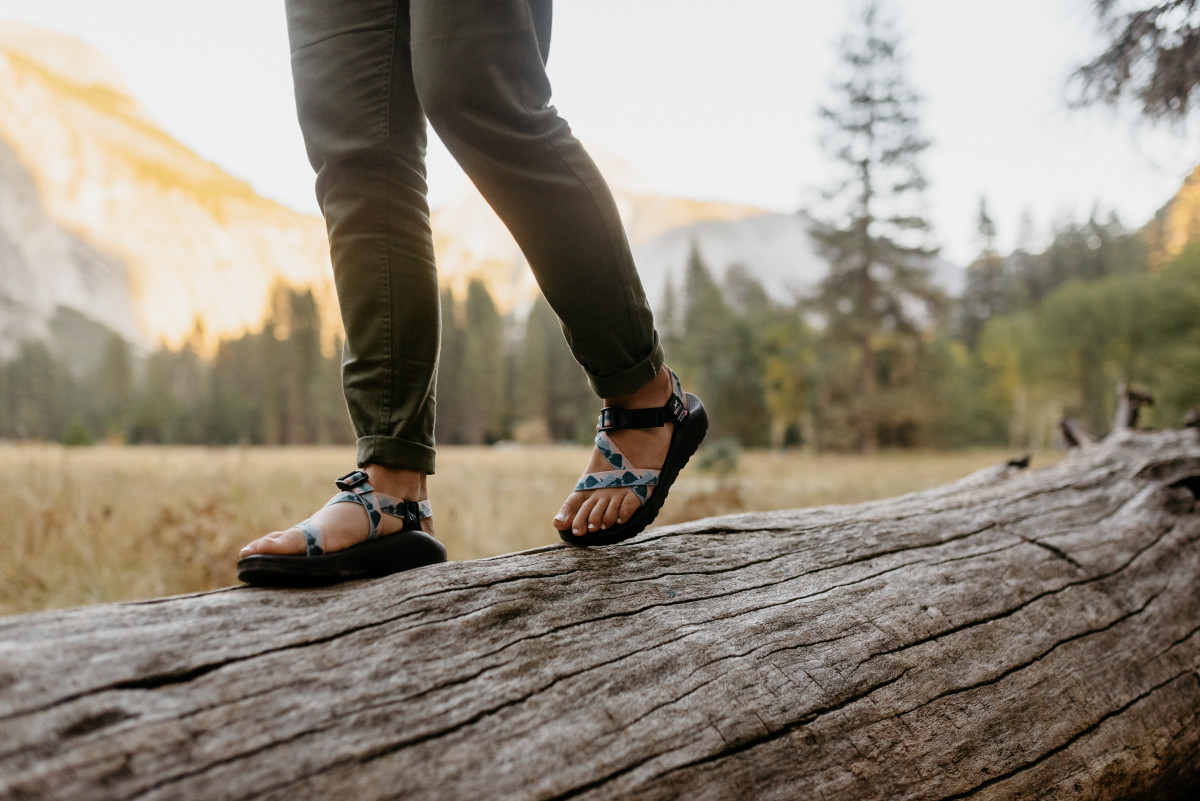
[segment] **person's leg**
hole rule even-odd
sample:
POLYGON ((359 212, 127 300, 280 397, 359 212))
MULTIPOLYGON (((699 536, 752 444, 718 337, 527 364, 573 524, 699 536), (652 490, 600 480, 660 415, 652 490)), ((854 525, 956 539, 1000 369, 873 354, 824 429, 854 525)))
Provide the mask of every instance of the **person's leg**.
MULTIPOLYGON (((544 295, 561 320, 566 338, 598 396, 634 407, 662 405, 672 394, 651 312, 635 268, 615 203, 598 169, 550 102, 550 86, 545 70, 551 4, 548 0, 411 0, 414 79, 420 102, 436 132, 513 234, 531 266, 544 295)), ((572 493, 554 524, 582 533, 622 522, 639 504, 627 488, 572 493)), ((664 462, 673 426, 616 432, 614 439, 634 465, 655 468, 664 462)), ((607 469, 602 455, 595 453, 588 471, 607 469)))
MULTIPOLYGON (((439 299, 426 194, 425 168, 426 126, 412 81, 408 3, 395 0, 287 0, 287 15, 297 107, 308 156, 317 173, 316 194, 327 223, 336 288, 346 335, 342 371, 347 406, 358 438, 358 461, 376 490, 397 500, 426 500, 425 475, 434 471, 434 385, 440 338, 439 299)), ((326 551, 337 551, 367 538, 364 508, 352 503, 325 507, 311 518, 323 529, 326 551)), ((242 553, 304 553, 305 538, 298 528, 273 533, 251 544, 242 553)), ((400 524, 386 515, 380 523, 381 534, 395 530, 400 524)))

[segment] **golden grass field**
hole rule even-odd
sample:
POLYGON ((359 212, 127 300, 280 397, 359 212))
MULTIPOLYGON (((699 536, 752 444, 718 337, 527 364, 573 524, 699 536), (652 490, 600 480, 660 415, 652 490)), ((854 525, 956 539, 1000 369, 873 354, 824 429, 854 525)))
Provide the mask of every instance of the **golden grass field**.
MULTIPOLYGON (((0 444, 0 615, 198 591, 236 584, 234 565, 241 545, 258 535, 305 518, 336 491, 331 480, 353 467, 353 448, 214 448, 102 446, 75 448, 36 444, 0 444)), ((738 469, 722 478, 691 466, 680 478, 657 523, 664 524, 729 512, 803 507, 877 499, 942 484, 1014 455, 1007 451, 977 450, 951 453, 887 453, 872 457, 771 452, 743 452, 738 469)), ((437 533, 455 560, 472 559, 559 542, 550 521, 587 461, 588 449, 575 446, 440 448, 437 475, 429 480, 437 533)), ((1045 465, 1055 455, 1042 455, 1034 464, 1045 465)))

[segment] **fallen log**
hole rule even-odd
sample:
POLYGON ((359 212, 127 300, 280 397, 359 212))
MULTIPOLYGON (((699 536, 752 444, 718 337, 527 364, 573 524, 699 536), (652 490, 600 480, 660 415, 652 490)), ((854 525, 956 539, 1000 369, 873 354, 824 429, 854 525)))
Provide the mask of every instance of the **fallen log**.
POLYGON ((1079 448, 1058 464, 1031 472, 1018 459, 930 491, 854 506, 733 515, 654 530, 620 547, 587 550, 555 546, 475 562, 451 563, 375 581, 304 591, 241 589, 0 619, 0 797, 7 799, 413 798, 426 799, 828 799, 1195 798, 1200 779, 1200 430, 1143 433, 1121 427, 1105 440, 1079 448))

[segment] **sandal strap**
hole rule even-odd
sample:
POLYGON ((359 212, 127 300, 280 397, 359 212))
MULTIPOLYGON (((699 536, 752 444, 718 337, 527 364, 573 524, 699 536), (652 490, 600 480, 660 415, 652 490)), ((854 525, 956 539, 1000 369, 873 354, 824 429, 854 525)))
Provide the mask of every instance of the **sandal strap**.
POLYGON ((367 513, 369 526, 368 541, 378 537, 378 526, 384 514, 404 520, 408 524, 419 527, 419 520, 433 516, 430 501, 398 500, 377 493, 370 484, 366 473, 361 470, 355 470, 336 480, 336 484, 342 491, 333 497, 326 505, 350 502, 357 503, 363 507, 367 513))
MULTIPOLYGON (((419 528, 419 520, 432 517, 432 508, 429 501, 398 500, 377 494, 368 482, 365 472, 358 469, 336 480, 336 484, 342 491, 329 500, 326 505, 351 502, 363 506, 368 516, 369 528, 368 541, 378 537, 378 525, 384 514, 402 519, 415 528, 419 528)), ((325 553, 322 532, 319 525, 310 518, 294 525, 306 536, 306 557, 319 556, 325 553)))
POLYGON ((661 407, 630 409, 617 406, 604 407, 599 414, 598 427, 599 431, 609 431, 627 428, 649 428, 660 427, 671 421, 681 425, 687 418, 689 413, 678 377, 671 370, 671 376, 674 386, 673 393, 669 400, 661 407))
POLYGON ((674 387, 672 396, 664 406, 656 408, 628 409, 621 407, 606 407, 601 411, 595 439, 595 445, 612 469, 583 474, 574 491, 621 487, 630 489, 643 506, 649 496, 649 488, 658 484, 661 470, 635 468, 606 432, 626 428, 644 428, 659 427, 668 422, 683 423, 687 418, 689 413, 679 379, 673 371, 669 371, 674 387))
POLYGON ((319 526, 310 519, 307 519, 293 526, 304 533, 306 540, 306 556, 319 556, 324 554, 323 545, 323 536, 319 526))
POLYGON ((582 477, 576 486, 575 491, 582 491, 618 487, 629 488, 643 504, 649 495, 647 487, 658 485, 661 470, 654 469, 627 469, 625 470, 599 471, 586 474, 582 477))
POLYGON ((643 505, 649 496, 647 487, 657 485, 661 471, 657 469, 639 469, 629 464, 628 460, 604 430, 596 432, 595 444, 612 469, 607 471, 599 471, 583 474, 576 486, 575 491, 584 491, 604 488, 619 487, 629 488, 643 505))
POLYGON ((384 514, 403 519, 407 522, 416 523, 423 519, 432 517, 432 510, 430 501, 397 500, 390 497, 376 493, 380 501, 380 511, 384 514))

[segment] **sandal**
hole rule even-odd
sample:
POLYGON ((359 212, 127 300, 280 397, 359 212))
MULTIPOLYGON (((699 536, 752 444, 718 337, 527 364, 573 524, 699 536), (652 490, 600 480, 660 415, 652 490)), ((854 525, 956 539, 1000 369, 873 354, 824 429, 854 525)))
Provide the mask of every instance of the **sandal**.
POLYGON ((325 504, 358 503, 366 510, 370 529, 367 540, 343 550, 327 553, 323 550, 323 539, 320 527, 309 518, 296 525, 306 536, 306 554, 254 554, 238 559, 237 566, 239 580, 251 584, 281 586, 297 586, 332 583, 347 580, 381 576, 446 561, 446 548, 439 542, 420 528, 420 520, 432 517, 429 501, 399 501, 375 493, 365 472, 356 470, 336 480, 336 485, 341 491, 325 504), (384 514, 404 520, 403 529, 394 533, 379 537, 378 526, 384 514))
POLYGON ((562 540, 572 545, 585 546, 613 544, 631 538, 649 526, 658 514, 675 479, 697 449, 707 432, 708 420, 704 406, 695 395, 683 392, 678 377, 671 371, 674 388, 672 396, 663 407, 628 409, 620 407, 604 407, 599 417, 595 444, 613 469, 584 474, 575 488, 576 492, 613 487, 629 487, 642 505, 626 522, 600 531, 576 535, 569 529, 557 529, 562 540), (628 428, 645 428, 660 427, 672 421, 675 425, 667 456, 661 469, 641 469, 632 466, 609 436, 608 432, 628 428), (647 488, 652 486, 656 489, 651 494, 647 488))

